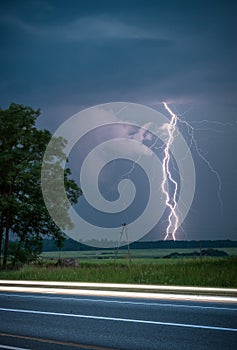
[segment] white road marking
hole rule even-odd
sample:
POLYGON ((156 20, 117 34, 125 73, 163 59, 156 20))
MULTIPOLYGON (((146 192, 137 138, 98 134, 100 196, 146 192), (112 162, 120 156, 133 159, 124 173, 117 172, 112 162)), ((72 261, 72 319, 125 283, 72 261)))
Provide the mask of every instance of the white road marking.
POLYGON ((22 348, 9 346, 0 344, 0 349, 4 349, 15 350, 30 350, 27 348, 22 348))
POLYGON ((237 308, 225 307, 210 306, 194 305, 176 304, 170 303, 166 303, 144 302, 136 302, 128 301, 114 300, 102 299, 82 298, 70 297, 48 296, 30 295, 20 294, 4 293, 0 293, 0 297, 3 296, 11 297, 26 298, 38 299, 57 300, 74 301, 85 302, 104 303, 125 304, 149 306, 169 307, 186 308, 205 309, 222 310, 237 311, 237 308))
POLYGON ((189 328, 204 329, 222 331, 237 332, 237 328, 230 328, 213 326, 201 325, 186 324, 178 323, 166 322, 154 321, 135 319, 119 318, 99 316, 90 315, 72 314, 63 313, 59 313, 44 311, 29 310, 21 309, 16 309, 0 308, 0 311, 7 312, 24 313, 31 314, 35 314, 55 316, 71 317, 78 318, 88 319, 101 320, 110 321, 125 322, 136 323, 156 325, 166 326, 181 327, 189 328))
POLYGON ((129 298, 152 299, 165 299, 169 300, 202 301, 217 302, 221 302, 237 303, 237 298, 233 297, 197 295, 178 294, 158 293, 131 292, 119 291, 97 290, 72 289, 54 288, 26 287, 0 286, 0 291, 9 292, 20 292, 52 294, 69 294, 78 295, 93 296, 108 297, 129 298))

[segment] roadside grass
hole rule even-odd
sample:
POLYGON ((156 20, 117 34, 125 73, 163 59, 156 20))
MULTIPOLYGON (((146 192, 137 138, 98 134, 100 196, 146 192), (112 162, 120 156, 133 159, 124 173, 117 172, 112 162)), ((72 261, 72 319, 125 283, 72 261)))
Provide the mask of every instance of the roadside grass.
POLYGON ((19 270, 0 270, 0 279, 27 280, 65 281, 112 283, 124 283, 169 285, 219 287, 237 288, 237 257, 217 258, 208 258, 161 259, 153 259, 157 262, 152 264, 149 260, 143 259, 135 259, 130 263, 125 259, 119 259, 115 260, 107 259, 106 262, 100 260, 96 262, 92 260, 79 261, 79 266, 76 268, 60 268, 55 266, 55 260, 48 262, 44 262, 42 266, 29 265, 24 267, 19 270))

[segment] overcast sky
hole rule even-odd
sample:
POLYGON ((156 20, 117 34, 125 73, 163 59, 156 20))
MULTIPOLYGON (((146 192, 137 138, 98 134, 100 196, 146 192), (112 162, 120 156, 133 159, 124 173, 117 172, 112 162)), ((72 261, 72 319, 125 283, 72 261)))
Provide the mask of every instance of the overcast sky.
MULTIPOLYGON (((43 110, 38 126, 54 132, 68 117, 88 107, 107 102, 118 101, 134 102, 150 106, 167 115, 161 103, 164 99, 180 117, 192 124, 199 149, 221 178, 221 196, 223 203, 223 212, 218 197, 218 178, 193 148, 192 152, 196 171, 196 190, 193 204, 183 226, 185 234, 180 230, 179 237, 190 239, 237 239, 236 201, 237 193, 237 166, 236 161, 237 139, 237 93, 236 89, 237 35, 237 4, 232 1, 64 1, 21 1, 0 1, 0 106, 5 109, 12 102, 28 105, 43 110)), ((152 230, 147 239, 162 239, 164 235, 163 228, 159 225, 152 230)))

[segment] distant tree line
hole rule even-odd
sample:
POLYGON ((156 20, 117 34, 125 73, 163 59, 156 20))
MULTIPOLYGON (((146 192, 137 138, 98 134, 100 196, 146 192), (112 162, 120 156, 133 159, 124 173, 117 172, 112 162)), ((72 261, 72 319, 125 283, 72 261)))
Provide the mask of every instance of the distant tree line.
POLYGON ((200 244, 202 248, 220 248, 237 247, 237 241, 227 240, 198 240, 184 241, 178 240, 174 241, 170 240, 163 240, 161 241, 152 241, 148 242, 144 241, 138 241, 131 244, 131 248, 136 249, 147 249, 152 248, 150 249, 159 248, 165 248, 169 249, 176 248, 185 249, 185 248, 189 249, 196 248, 200 248, 200 244))
POLYGON ((199 251, 187 252, 182 253, 176 252, 171 253, 165 256, 162 257, 165 259, 184 258, 191 257, 191 258, 200 257, 227 257, 228 255, 229 254, 224 251, 221 250, 210 248, 206 249, 203 249, 199 251))
MULTIPOLYGON (((237 241, 225 240, 217 240, 211 241, 213 240, 201 241, 173 241, 169 240, 163 241, 140 241, 134 242, 130 244, 130 249, 170 249, 174 248, 179 249, 197 248, 200 249, 200 243, 202 248, 220 248, 237 247, 237 241)), ((59 250, 65 251, 80 251, 93 250, 97 249, 99 250, 102 248, 95 248, 81 243, 71 239, 65 239, 63 247, 59 250)), ((54 241, 49 239, 43 239, 43 251, 47 252, 48 251, 56 251, 60 249, 56 245, 54 241)), ((119 249, 127 249, 127 246, 124 246, 119 249)))
MULTIPOLYGON (((48 237, 53 239, 57 247, 62 247, 65 238, 62 232, 54 223, 49 215, 45 206, 41 190, 41 166, 46 147, 52 137, 48 130, 38 130, 36 127, 36 121, 40 114, 40 110, 34 110, 30 107, 12 103, 6 110, 0 109, 0 265, 6 269, 9 255, 11 256, 13 264, 18 261, 23 261, 33 259, 41 253, 43 246, 43 238, 48 237), (15 242, 11 244, 9 250, 9 237, 12 232, 16 237, 15 242)), ((81 194, 81 191, 71 177, 70 168, 65 168, 64 173, 65 189, 71 203, 77 203, 78 198, 81 194)), ((57 152, 57 166, 60 167, 60 163, 65 157, 63 151, 66 141, 61 138, 56 138, 55 144, 60 152, 57 152)), ((52 159, 48 161, 48 176, 49 184, 52 185, 57 180, 52 163, 52 159)), ((68 218, 67 224, 70 225, 70 219, 68 218)), ((65 203, 61 203, 62 207, 65 203)))

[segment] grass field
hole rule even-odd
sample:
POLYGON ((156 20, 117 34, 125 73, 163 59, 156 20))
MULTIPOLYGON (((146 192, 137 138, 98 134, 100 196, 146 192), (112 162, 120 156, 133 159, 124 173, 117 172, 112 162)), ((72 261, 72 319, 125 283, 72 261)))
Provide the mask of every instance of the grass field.
POLYGON ((229 257, 225 258, 209 258, 161 259, 152 259, 157 263, 151 262, 147 258, 141 259, 133 259, 131 264, 127 259, 119 259, 115 261, 113 259, 97 260, 93 262, 90 258, 80 262, 78 268, 59 268, 55 266, 55 260, 51 260, 43 263, 43 266, 28 265, 16 271, 11 270, 0 270, 0 279, 35 280, 60 281, 95 282, 122 283, 154 284, 171 285, 179 285, 221 287, 237 287, 237 257, 229 257))
MULTIPOLYGON (((93 262, 93 263, 97 262, 101 263, 109 260, 113 260, 117 257, 119 259, 128 259, 128 251, 125 249, 121 250, 120 248, 117 255, 117 250, 102 250, 80 251, 74 251, 52 252, 46 252, 42 253, 42 258, 75 258, 81 261, 93 262)), ((191 249, 133 249, 130 251, 131 257, 133 262, 151 262, 157 263, 158 259, 170 254, 174 252, 183 253, 191 253, 195 251, 199 252, 199 248, 196 249, 191 249), (139 259, 139 261, 136 260, 139 259)), ((237 256, 237 248, 218 248, 218 250, 224 251, 230 256, 237 256)), ((167 259, 167 262, 171 259, 167 259)))

